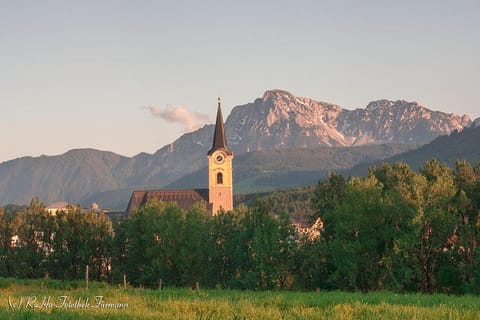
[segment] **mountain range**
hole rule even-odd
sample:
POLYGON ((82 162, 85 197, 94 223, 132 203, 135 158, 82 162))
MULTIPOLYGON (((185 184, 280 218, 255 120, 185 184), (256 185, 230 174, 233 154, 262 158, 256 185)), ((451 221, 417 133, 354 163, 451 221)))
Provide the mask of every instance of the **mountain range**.
MULTIPOLYGON (((380 100, 369 103, 365 108, 348 110, 333 104, 295 96, 284 90, 270 90, 251 103, 234 107, 225 124, 229 146, 235 153, 234 163, 236 190, 244 192, 267 188, 297 185, 297 180, 310 181, 320 178, 322 172, 346 169, 362 163, 368 163, 390 157, 430 142, 439 136, 461 130, 473 124, 469 117, 430 110, 416 102, 380 100)), ((29 203, 32 197, 37 196, 46 203, 63 200, 88 206, 94 200, 102 205, 122 209, 132 189, 175 187, 194 187, 202 182, 202 170, 206 165, 206 153, 211 144, 214 125, 206 125, 196 131, 185 134, 172 143, 163 147, 153 154, 142 153, 132 157, 126 157, 110 152, 87 149, 72 150, 58 156, 25 157, 0 163, 0 205, 29 203)))
POLYGON ((439 137, 430 143, 422 146, 420 148, 401 153, 391 157, 386 158, 380 161, 376 161, 367 165, 366 163, 359 164, 345 171, 346 175, 363 176, 367 174, 369 165, 379 165, 383 162, 390 163, 403 162, 409 165, 413 170, 417 170, 424 165, 426 160, 432 159, 436 159, 441 162, 444 162, 452 168, 455 168, 456 160, 465 160, 470 162, 473 166, 480 162, 480 126, 472 126, 459 132, 455 131, 448 135, 439 137))
POLYGON ((448 134, 454 130, 461 130, 471 124, 470 118, 466 114, 462 116, 435 111, 428 109, 416 102, 381 100, 371 102, 364 108, 358 108, 354 110, 348 110, 333 104, 295 96, 286 91, 278 90, 272 90, 264 93, 263 97, 257 99, 252 103, 235 107, 226 121, 226 128, 230 146, 237 152, 266 149, 300 147, 308 148, 321 145, 328 146, 349 146, 370 144, 395 143, 404 143, 422 145, 431 141, 439 135, 448 134))

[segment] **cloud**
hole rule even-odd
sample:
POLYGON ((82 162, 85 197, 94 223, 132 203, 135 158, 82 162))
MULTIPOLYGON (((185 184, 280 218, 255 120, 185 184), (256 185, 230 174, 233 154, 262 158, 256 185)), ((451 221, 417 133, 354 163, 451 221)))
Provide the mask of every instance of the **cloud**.
POLYGON ((166 107, 150 106, 146 108, 153 116, 158 117, 166 121, 173 123, 177 123, 181 124, 184 128, 186 132, 190 132, 195 130, 199 128, 204 124, 210 121, 209 117, 205 114, 197 112, 192 112, 187 109, 183 107, 166 106, 166 107))

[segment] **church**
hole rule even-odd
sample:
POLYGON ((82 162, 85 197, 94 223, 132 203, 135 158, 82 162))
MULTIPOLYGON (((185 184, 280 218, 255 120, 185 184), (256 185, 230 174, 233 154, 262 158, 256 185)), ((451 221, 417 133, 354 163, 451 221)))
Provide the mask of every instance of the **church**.
POLYGON ((212 147, 207 153, 208 165, 208 189, 192 189, 170 190, 145 190, 133 191, 126 212, 127 217, 140 207, 144 205, 151 199, 167 202, 174 202, 181 208, 187 210, 191 208, 196 202, 204 203, 208 211, 215 215, 221 210, 229 211, 233 209, 233 171, 232 166, 233 156, 233 152, 228 148, 221 108, 221 99, 218 97, 218 107, 212 147))

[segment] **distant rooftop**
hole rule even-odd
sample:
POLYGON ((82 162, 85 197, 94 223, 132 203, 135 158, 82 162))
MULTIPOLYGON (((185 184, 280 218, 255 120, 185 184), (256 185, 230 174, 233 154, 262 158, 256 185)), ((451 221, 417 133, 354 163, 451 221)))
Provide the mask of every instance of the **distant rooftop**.
POLYGON ((56 202, 46 207, 47 210, 61 209, 65 209, 68 205, 69 207, 69 203, 64 201, 59 201, 61 202, 56 202))

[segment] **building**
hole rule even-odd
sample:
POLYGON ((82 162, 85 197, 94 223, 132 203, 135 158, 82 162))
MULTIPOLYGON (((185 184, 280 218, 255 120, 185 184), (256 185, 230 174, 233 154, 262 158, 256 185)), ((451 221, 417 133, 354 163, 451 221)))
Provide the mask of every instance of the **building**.
POLYGON ((62 201, 60 202, 58 202, 51 204, 44 209, 50 214, 55 215, 57 214, 55 213, 62 211, 66 212, 70 209, 72 209, 72 207, 68 202, 62 201))
POLYGON ((216 214, 221 209, 228 211, 233 209, 233 169, 232 171, 233 152, 228 148, 221 109, 220 97, 218 100, 218 105, 217 116, 212 148, 207 153, 208 160, 209 180, 209 202, 212 206, 212 214, 216 214))
POLYGON ((232 165, 233 157, 233 153, 228 147, 221 108, 221 101, 218 97, 218 107, 212 147, 207 153, 208 165, 208 189, 157 190, 143 190, 133 191, 128 205, 126 211, 127 216, 131 215, 135 210, 144 205, 151 200, 155 200, 169 202, 175 202, 181 208, 187 210, 191 208, 195 203, 203 203, 208 211, 215 215, 221 210, 229 211, 233 209, 233 169, 232 165))

